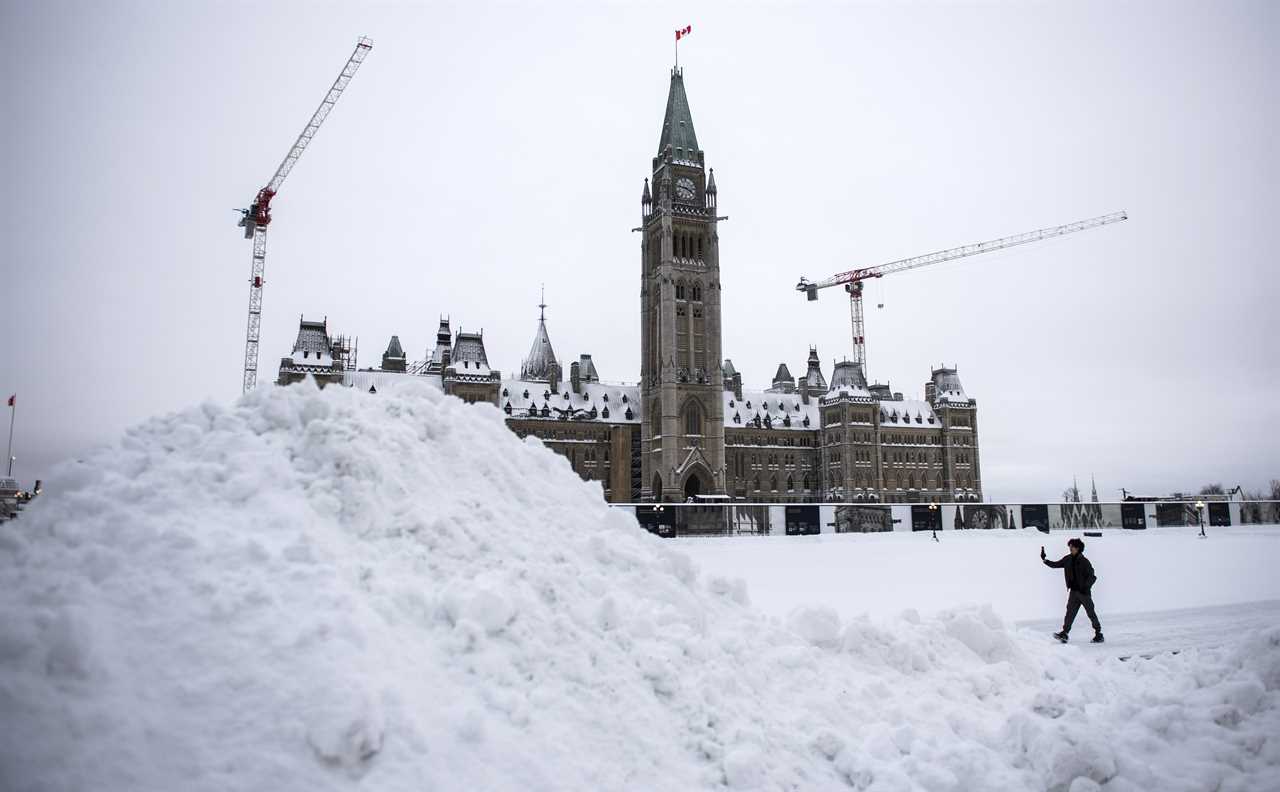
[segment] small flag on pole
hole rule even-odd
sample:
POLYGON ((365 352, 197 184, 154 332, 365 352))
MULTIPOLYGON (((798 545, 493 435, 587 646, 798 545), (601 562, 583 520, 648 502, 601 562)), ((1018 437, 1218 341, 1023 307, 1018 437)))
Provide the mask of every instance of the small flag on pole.
POLYGON ((7 406, 14 407, 16 404, 16 394, 9 397, 7 406))
POLYGON ((677 41, 683 37, 691 34, 692 28, 691 24, 682 29, 675 30, 675 37, 677 41))

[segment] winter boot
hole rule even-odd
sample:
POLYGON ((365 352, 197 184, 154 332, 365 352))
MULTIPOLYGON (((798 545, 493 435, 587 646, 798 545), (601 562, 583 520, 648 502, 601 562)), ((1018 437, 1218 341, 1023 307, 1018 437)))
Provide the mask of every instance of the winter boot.
POLYGON ((1062 643, 1068 643, 1068 633, 1064 631, 1062 632, 1054 633, 1053 637, 1062 643))
POLYGON ((1097 631, 1091 641, 1091 643, 1098 644, 1104 643, 1105 639, 1103 634, 1101 631, 1097 631))

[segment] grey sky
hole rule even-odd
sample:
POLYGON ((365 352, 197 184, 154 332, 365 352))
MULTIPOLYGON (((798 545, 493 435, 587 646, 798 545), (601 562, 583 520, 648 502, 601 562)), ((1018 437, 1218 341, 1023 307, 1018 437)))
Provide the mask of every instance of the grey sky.
POLYGON ((797 280, 1123 209, 1129 222, 1055 241, 895 276, 871 286, 867 332, 870 376, 920 395, 931 364, 954 363, 979 410, 987 499, 1036 500, 1057 495, 1073 474, 1096 474, 1105 499, 1120 488, 1161 493, 1214 481, 1256 487, 1280 475, 1275 208, 1280 202, 1280 160, 1274 140, 1280 113, 1280 5, 1273 3, 1153 3, 830 5, 444 5, 75 3, 4 1, 0 11, 4 176, 0 294, 0 399, 18 391, 17 471, 23 480, 47 476, 52 463, 156 413, 239 394, 249 253, 233 215, 267 179, 362 33, 375 39, 374 51, 276 200, 268 250, 261 379, 271 380, 303 313, 360 338, 362 365, 374 364, 392 332, 419 358, 444 312, 465 329, 483 328, 491 363, 515 373, 535 331, 539 283, 546 282, 550 336, 561 359, 590 351, 604 379, 635 381, 639 370, 638 201, 659 134, 677 25, 695 26, 680 51, 696 129, 720 188, 725 350, 750 386, 765 387, 780 360, 802 372, 808 344, 817 344, 826 370, 849 350, 847 301, 835 289, 813 304, 791 289, 797 280))

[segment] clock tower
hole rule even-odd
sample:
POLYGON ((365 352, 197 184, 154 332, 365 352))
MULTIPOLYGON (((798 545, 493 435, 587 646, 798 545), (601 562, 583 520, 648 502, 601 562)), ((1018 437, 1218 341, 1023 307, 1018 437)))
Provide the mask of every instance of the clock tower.
POLYGON ((721 495, 725 493, 725 465, 719 264, 717 225, 717 195, 713 171, 705 169, 704 154, 697 142, 681 71, 673 68, 659 146, 642 195, 641 301, 642 341, 641 397, 643 401, 641 447, 643 499, 681 501, 696 495, 721 495))

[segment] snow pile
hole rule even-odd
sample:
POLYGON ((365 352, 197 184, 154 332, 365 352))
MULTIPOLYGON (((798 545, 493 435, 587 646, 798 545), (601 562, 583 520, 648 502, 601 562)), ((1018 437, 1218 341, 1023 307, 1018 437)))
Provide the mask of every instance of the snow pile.
POLYGON ((1098 664, 1074 650, 1028 642, 984 608, 871 622, 812 607, 776 621, 753 608, 740 581, 701 578, 688 559, 602 504, 598 485, 579 480, 561 457, 506 430, 500 412, 407 383, 372 395, 347 389, 264 388, 229 408, 209 405, 153 421, 59 474, 24 518, 0 530, 0 789, 13 790, 428 789, 432 790, 813 789, 1205 789, 1276 788, 1280 779, 1280 629, 1254 634, 1227 651, 1098 664))

